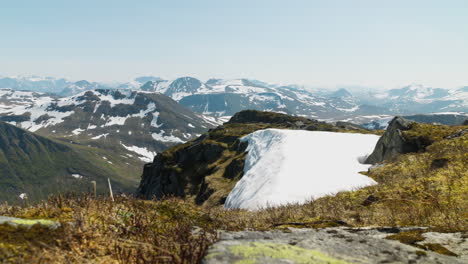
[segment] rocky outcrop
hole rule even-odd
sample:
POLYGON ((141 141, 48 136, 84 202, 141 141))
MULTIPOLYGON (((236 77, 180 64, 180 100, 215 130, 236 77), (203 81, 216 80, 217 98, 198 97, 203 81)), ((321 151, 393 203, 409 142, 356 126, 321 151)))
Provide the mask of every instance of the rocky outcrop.
POLYGON ((453 134, 446 137, 446 139, 452 139, 463 136, 464 135, 468 133, 468 127, 467 129, 463 129, 453 134))
POLYGON ((209 205, 218 205, 224 203, 227 196, 236 183, 243 175, 245 156, 246 143, 241 143, 240 138, 255 131, 268 128, 296 129, 330 131, 339 131, 340 128, 327 123, 300 117, 295 117, 277 113, 246 110, 235 114, 230 121, 221 126, 211 130, 198 138, 185 144, 176 146, 157 155, 153 163, 145 165, 140 185, 137 191, 137 196, 149 199, 167 196, 174 196, 192 199, 198 204, 209 205))
MULTIPOLYGON (((306 229, 298 229, 290 228, 285 231, 271 231, 263 232, 255 231, 227 232, 221 233, 219 241, 210 247, 202 263, 208 264, 217 263, 298 263, 373 263, 466 263, 466 254, 458 257, 444 255, 424 250, 416 246, 407 245, 395 240, 384 239, 389 236, 405 230, 398 228, 342 228, 306 229)), ((456 250, 460 254, 466 251, 468 246, 467 241, 459 238, 463 235, 459 233, 448 234, 430 233, 422 243, 432 243, 437 242, 440 246, 456 250)))
MULTIPOLYGON (((323 125, 327 123, 315 121, 302 117, 292 116, 285 114, 269 112, 265 112, 253 110, 245 110, 235 114, 229 121, 230 124, 235 123, 241 124, 242 123, 257 123, 280 124, 286 125, 291 128, 304 129, 310 126, 317 125, 317 123, 323 125)), ((334 126, 329 125, 330 129, 334 126)))
POLYGON ((387 129, 383 135, 379 140, 374 150, 371 155, 369 155, 365 161, 366 164, 373 164, 380 163, 384 161, 395 157, 400 154, 408 153, 413 152, 417 152, 420 148, 417 143, 407 141, 402 134, 402 131, 410 130, 412 122, 408 120, 404 119, 400 117, 395 117, 389 124, 387 129))

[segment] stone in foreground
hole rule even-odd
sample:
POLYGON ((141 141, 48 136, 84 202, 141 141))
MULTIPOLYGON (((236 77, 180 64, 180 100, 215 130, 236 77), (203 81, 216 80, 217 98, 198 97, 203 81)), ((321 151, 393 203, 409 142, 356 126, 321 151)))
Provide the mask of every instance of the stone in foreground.
POLYGON ((60 227, 60 223, 55 221, 44 219, 28 219, 16 218, 12 217, 0 216, 0 225, 5 225, 3 224, 9 225, 14 227, 29 228, 36 225, 41 225, 39 226, 53 230, 54 230, 60 227))
POLYGON ((463 263, 463 259, 442 255, 403 244, 397 241, 383 239, 390 234, 381 230, 371 229, 328 228, 324 229, 290 229, 285 231, 278 231, 258 232, 250 231, 226 233, 221 234, 220 241, 211 246, 203 262, 209 264, 246 263, 250 264, 257 263, 281 263, 320 264, 324 263, 335 264, 358 263, 435 263, 463 263))

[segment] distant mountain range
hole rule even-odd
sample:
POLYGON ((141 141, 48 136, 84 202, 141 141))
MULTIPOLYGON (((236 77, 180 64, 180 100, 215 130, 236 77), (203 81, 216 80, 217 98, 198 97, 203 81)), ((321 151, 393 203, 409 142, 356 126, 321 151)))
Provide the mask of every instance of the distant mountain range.
POLYGON ((468 112, 468 86, 455 90, 428 87, 418 84, 414 84, 397 89, 374 92, 358 92, 352 93, 343 88, 335 91, 320 92, 310 91, 295 85, 281 86, 251 79, 237 79, 233 80, 217 79, 211 79, 205 82, 192 77, 184 77, 168 80, 158 77, 149 76, 139 77, 129 82, 111 85, 85 81, 71 82, 63 79, 33 77, 12 77, 0 78, 0 88, 9 88, 15 90, 25 90, 49 93, 58 96, 69 96, 78 94, 85 91, 110 89, 129 90, 141 92, 155 92, 163 94, 171 98, 183 106, 197 113, 214 117, 230 116, 244 109, 249 109, 279 112, 330 121, 345 120, 355 121, 357 117, 379 115, 400 115, 423 114, 438 112, 468 112))
MULTIPOLYGON (((461 125, 465 123, 468 119, 468 113, 460 112, 447 112, 443 113, 423 114, 402 116, 403 118, 420 123, 438 124, 447 125, 461 125)), ((393 118, 393 116, 375 116, 371 121, 360 124, 365 128, 374 130, 375 129, 386 129, 389 123, 393 118)))

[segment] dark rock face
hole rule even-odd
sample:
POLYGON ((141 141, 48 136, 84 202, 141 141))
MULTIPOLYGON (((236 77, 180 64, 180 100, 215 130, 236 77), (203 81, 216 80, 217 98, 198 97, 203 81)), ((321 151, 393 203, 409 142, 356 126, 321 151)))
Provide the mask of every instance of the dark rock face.
POLYGON ((176 170, 171 171, 164 168, 164 160, 160 156, 156 156, 154 162, 150 164, 145 164, 141 183, 138 189, 137 193, 147 198, 159 197, 163 197, 167 195, 172 195, 181 197, 185 196, 183 194, 182 184, 179 183, 176 170), (148 177, 151 175, 155 175, 157 177, 148 177))
POLYGON ((468 125, 468 119, 464 121, 462 125, 468 125))
POLYGON ((421 147, 413 142, 409 142, 403 137, 402 132, 403 131, 411 129, 412 122, 407 120, 400 117, 395 117, 389 124, 389 125, 383 136, 380 138, 372 154, 366 159, 365 164, 373 164, 380 163, 384 161, 395 157, 400 154, 408 153, 413 152, 417 152, 421 147))
POLYGON ((291 123, 302 122, 302 126, 306 123, 310 123, 311 120, 306 118, 300 117, 296 117, 284 114, 278 113, 264 112, 252 110, 245 110, 235 114, 229 121, 228 123, 271 123, 275 124, 286 123, 291 123))
POLYGON ((244 172, 245 158, 246 158, 245 155, 242 155, 242 156, 236 159, 235 159, 227 166, 224 174, 223 177, 229 179, 241 178, 242 177, 244 172))
POLYGON ((204 201, 211 195, 205 193, 208 188, 204 180, 204 176, 210 174, 211 170, 209 165, 219 159, 226 148, 220 144, 200 141, 195 142, 191 145, 187 146, 170 156, 164 153, 156 156, 153 163, 146 164, 143 171, 142 180, 138 189, 137 194, 146 198, 160 198, 168 196, 186 197, 185 191, 188 187, 190 194, 197 193, 197 200, 204 201))

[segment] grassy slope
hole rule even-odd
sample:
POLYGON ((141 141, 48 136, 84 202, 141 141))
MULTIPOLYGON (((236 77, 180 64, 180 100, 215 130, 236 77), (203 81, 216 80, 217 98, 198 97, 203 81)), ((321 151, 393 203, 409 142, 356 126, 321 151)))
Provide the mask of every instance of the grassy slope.
POLYGON ((106 182, 108 177, 113 181, 116 191, 134 191, 139 179, 139 166, 141 162, 136 161, 128 162, 129 157, 125 158, 109 151, 105 151, 100 149, 52 140, 42 137, 7 124, 1 123, 0 156, 0 187, 2 191, 0 195, 0 201, 19 202, 18 194, 27 193, 30 200, 37 200, 45 198, 51 193, 75 191, 79 192, 89 190, 91 186, 90 181, 96 180, 99 192, 106 192, 107 188, 106 182), (75 179, 71 175, 76 173, 85 176, 81 179, 75 179), (102 159, 107 156, 108 160, 102 159))
POLYGON ((216 240, 216 230, 242 230, 246 229, 263 230, 289 227, 293 221, 295 227, 310 227, 315 228, 340 225, 342 220, 353 226, 385 225, 389 226, 406 225, 428 226, 432 230, 452 232, 468 230, 467 219, 468 206, 467 199, 468 134, 454 139, 442 139, 446 135, 467 127, 425 126, 416 126, 413 131, 404 135, 408 138, 423 136, 434 142, 422 153, 412 153, 401 156, 368 174, 380 183, 354 192, 344 192, 332 197, 327 197, 302 205, 293 205, 253 212, 238 210, 226 211, 219 207, 209 208, 195 206, 192 202, 175 199, 156 201, 147 201, 121 197, 114 203, 106 199, 92 199, 88 197, 74 198, 59 197, 29 208, 0 206, 0 214, 30 218, 48 218, 57 219, 64 223, 72 221, 79 225, 66 225, 51 236, 44 236, 34 231, 15 232, 13 237, 11 232, 0 226, 0 258, 9 259, 13 262, 59 262, 83 263, 89 261, 100 263, 194 263, 200 260, 208 245, 216 240), (436 160, 447 159, 447 164, 436 160))

